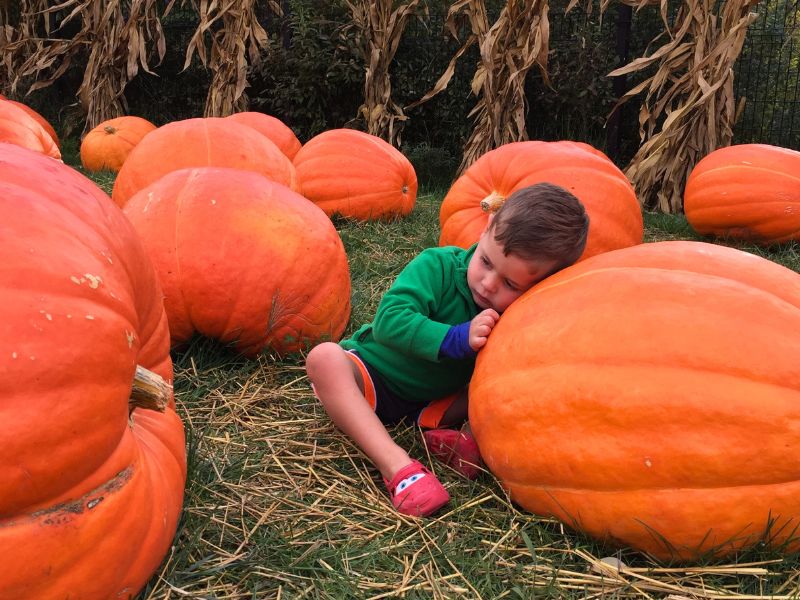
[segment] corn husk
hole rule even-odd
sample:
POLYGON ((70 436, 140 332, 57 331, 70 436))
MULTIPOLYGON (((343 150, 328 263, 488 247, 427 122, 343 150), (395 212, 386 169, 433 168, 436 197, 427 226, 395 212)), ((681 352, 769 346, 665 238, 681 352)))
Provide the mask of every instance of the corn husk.
MULTIPOLYGON (((655 66, 655 72, 624 95, 617 106, 644 91, 645 97, 639 114, 640 148, 625 170, 645 207, 671 213, 682 211, 682 194, 689 172, 702 157, 714 150, 731 144, 734 124, 742 106, 737 106, 733 91, 733 64, 740 54, 748 26, 758 17, 751 10, 758 0, 728 0, 722 5, 720 14, 714 14, 714 0, 685 0, 671 22, 668 17, 666 0, 662 0, 659 6, 666 31, 653 41, 656 50, 610 73, 611 77, 637 72, 655 66)), ((647 0, 629 2, 639 10, 648 4, 647 0)))
MULTIPOLYGON (((248 67, 259 63, 261 50, 265 49, 268 41, 267 34, 256 17, 257 0, 200 0, 192 3, 199 15, 199 23, 187 47, 184 69, 189 67, 194 56, 213 73, 207 96, 204 111, 205 117, 221 117, 248 109, 248 99, 246 93, 248 67), (206 44, 210 38, 210 49, 206 44)), ((280 4, 273 0, 269 0, 266 5, 274 15, 283 16, 280 4)))
MULTIPOLYGON (((124 91, 128 83, 141 69, 151 73, 149 63, 154 52, 159 60, 163 59, 166 49, 157 0, 68 0, 61 2, 49 2, 45 0, 19 0, 19 21, 13 26, 8 21, 8 14, 0 12, 3 19, 0 41, 3 75, 10 91, 15 92, 23 80, 32 79, 28 93, 50 85, 66 71, 79 52, 88 51, 83 79, 77 94, 86 117, 85 130, 90 129, 105 120, 125 114, 126 110, 124 91), (76 20, 80 22, 80 28, 71 38, 59 37, 63 29, 76 20), (52 15, 59 12, 65 15, 57 29, 52 26, 52 15)), ((162 14, 167 14, 173 5, 170 1, 162 14)))
POLYGON ((475 106, 468 115, 474 120, 473 130, 465 145, 459 172, 463 171, 483 154, 506 143, 528 139, 525 124, 526 100, 524 88, 525 79, 530 69, 537 67, 548 84, 547 57, 549 49, 549 0, 508 0, 495 22, 490 26, 484 0, 459 0, 450 5, 445 26, 456 39, 460 31, 469 32, 461 46, 450 61, 445 71, 430 91, 407 108, 419 105, 444 90, 453 76, 457 62, 470 46, 478 43, 480 58, 471 84, 472 92, 478 99, 475 106))
POLYGON ((401 3, 395 7, 392 0, 366 1, 344 0, 353 15, 353 23, 358 29, 361 35, 360 47, 366 66, 364 86, 364 103, 358 108, 359 117, 366 125, 366 130, 371 134, 382 138, 396 146, 400 145, 402 127, 407 118, 403 110, 391 97, 392 91, 389 69, 398 47, 408 20, 416 14, 420 4, 420 0, 401 3))

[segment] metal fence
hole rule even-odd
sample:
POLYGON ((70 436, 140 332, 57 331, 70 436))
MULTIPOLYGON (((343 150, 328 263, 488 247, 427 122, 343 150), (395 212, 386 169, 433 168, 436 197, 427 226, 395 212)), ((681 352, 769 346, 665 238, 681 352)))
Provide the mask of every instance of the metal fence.
MULTIPOLYGON (((621 165, 638 149, 637 99, 624 106, 616 123, 605 121, 619 94, 636 84, 636 73, 622 86, 605 76, 614 68, 643 54, 645 47, 662 28, 657 7, 632 13, 629 41, 623 57, 618 33, 621 11, 613 4, 603 16, 576 9, 564 16, 565 0, 551 0, 551 87, 545 86, 535 69, 528 77, 528 133, 534 139, 580 139, 608 152, 621 165)), ((734 129, 734 143, 759 142, 800 149, 800 0, 763 0, 754 7, 760 17, 750 26, 742 54, 735 66, 735 91, 737 98, 744 98, 744 109, 734 129)), ((173 12, 164 24, 168 39, 168 54, 152 76, 141 72, 126 88, 131 113, 144 115, 158 123, 201 115, 210 78, 208 70, 196 64, 183 71, 185 47, 198 22, 194 10, 187 9, 173 12)), ((392 68, 394 95, 401 105, 415 100, 428 90, 440 75, 459 43, 443 33, 442 23, 447 3, 438 3, 427 19, 411 21, 392 68)), ((455 153, 470 129, 469 111, 475 103, 469 92, 469 82, 475 67, 477 49, 473 53, 462 58, 456 76, 445 93, 410 112, 404 139, 410 142, 443 146, 455 153)), ((338 57, 351 71, 347 80, 323 78, 312 82, 317 90, 320 111, 326 111, 325 127, 343 126, 345 113, 355 115, 361 87, 357 80, 360 75, 357 56, 338 57), (352 99, 353 108, 345 104, 333 112, 330 107, 343 96, 352 99), (318 91, 326 85, 343 88, 338 96, 318 91)), ((75 67, 51 90, 59 99, 45 98, 41 103, 45 113, 73 94, 83 74, 75 67)), ((298 71, 290 71, 290 83, 299 94, 285 98, 284 105, 257 104, 252 108, 282 116, 291 102, 305 102, 301 88, 305 76, 298 71)), ((318 132, 295 117, 292 123, 303 140, 318 132)), ((291 20, 276 21, 270 20, 271 35, 285 35, 291 20)), ((305 2, 309 11, 319 10, 314 2, 305 2)), ((338 18, 348 18, 343 8, 338 18)), ((250 88, 251 99, 259 90, 250 88)))
POLYGON ((797 0, 762 0, 755 8, 759 14, 759 19, 750 26, 743 51, 736 65, 734 86, 737 98, 744 98, 744 110, 735 128, 735 143, 759 142, 800 149, 800 20, 798 16, 800 5, 797 0))

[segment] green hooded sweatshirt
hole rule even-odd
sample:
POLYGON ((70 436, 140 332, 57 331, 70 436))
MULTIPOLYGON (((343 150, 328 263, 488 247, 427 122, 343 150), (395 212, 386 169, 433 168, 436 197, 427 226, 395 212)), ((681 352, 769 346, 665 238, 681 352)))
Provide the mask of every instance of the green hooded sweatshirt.
POLYGON ((467 384, 474 368, 474 358, 459 360, 439 357, 439 349, 450 327, 471 320, 480 312, 467 285, 467 268, 476 246, 466 250, 456 247, 431 248, 423 251, 406 266, 382 298, 373 322, 363 326, 349 338, 340 342, 342 348, 356 350, 363 359, 379 373, 391 391, 410 401, 428 402, 459 390, 467 384))

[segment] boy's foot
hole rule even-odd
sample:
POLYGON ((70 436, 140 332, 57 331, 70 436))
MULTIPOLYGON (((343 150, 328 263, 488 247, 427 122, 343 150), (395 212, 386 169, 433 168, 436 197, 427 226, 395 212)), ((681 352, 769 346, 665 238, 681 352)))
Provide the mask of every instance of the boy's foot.
POLYGON ((445 488, 431 472, 419 462, 415 460, 408 465, 399 470, 390 481, 384 480, 393 504, 397 511, 403 514, 411 516, 428 516, 434 513, 449 502, 450 497, 445 488))
POLYGON ((483 464, 477 442, 470 432, 451 429, 431 429, 423 432, 424 438, 431 454, 467 478, 472 479, 477 478, 483 464))

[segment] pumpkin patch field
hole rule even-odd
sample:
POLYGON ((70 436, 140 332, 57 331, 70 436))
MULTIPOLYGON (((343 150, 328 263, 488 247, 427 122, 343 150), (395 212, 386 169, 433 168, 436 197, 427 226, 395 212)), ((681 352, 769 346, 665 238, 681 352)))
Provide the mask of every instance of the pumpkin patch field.
POLYGON ((73 137, 56 142, 34 118, 13 118, 4 125, 21 143, 0 145, 4 210, 2 282, 3 332, 0 487, 0 598, 274 599, 281 598, 794 598, 800 589, 800 242, 702 237, 685 217, 643 212, 626 177, 599 150, 572 142, 526 142, 487 153, 448 188, 418 183, 412 161, 389 144, 352 130, 331 130, 301 144, 281 123, 251 115, 235 119, 188 119, 145 131, 117 167, 85 167, 88 150, 102 153, 103 139, 85 150, 73 137), (557 179, 587 199, 591 246, 577 264, 538 284, 510 307, 477 362, 470 417, 488 468, 473 482, 428 457, 418 428, 402 424, 389 430, 412 457, 431 465, 453 498, 444 510, 424 522, 399 515, 391 506, 378 473, 352 443, 335 429, 312 392, 303 365, 308 345, 349 335, 373 316, 382 296, 402 268, 422 250, 442 244, 470 245, 487 220, 480 203, 500 202, 518 187, 557 179), (173 385, 158 409, 127 404, 139 366, 173 385))

